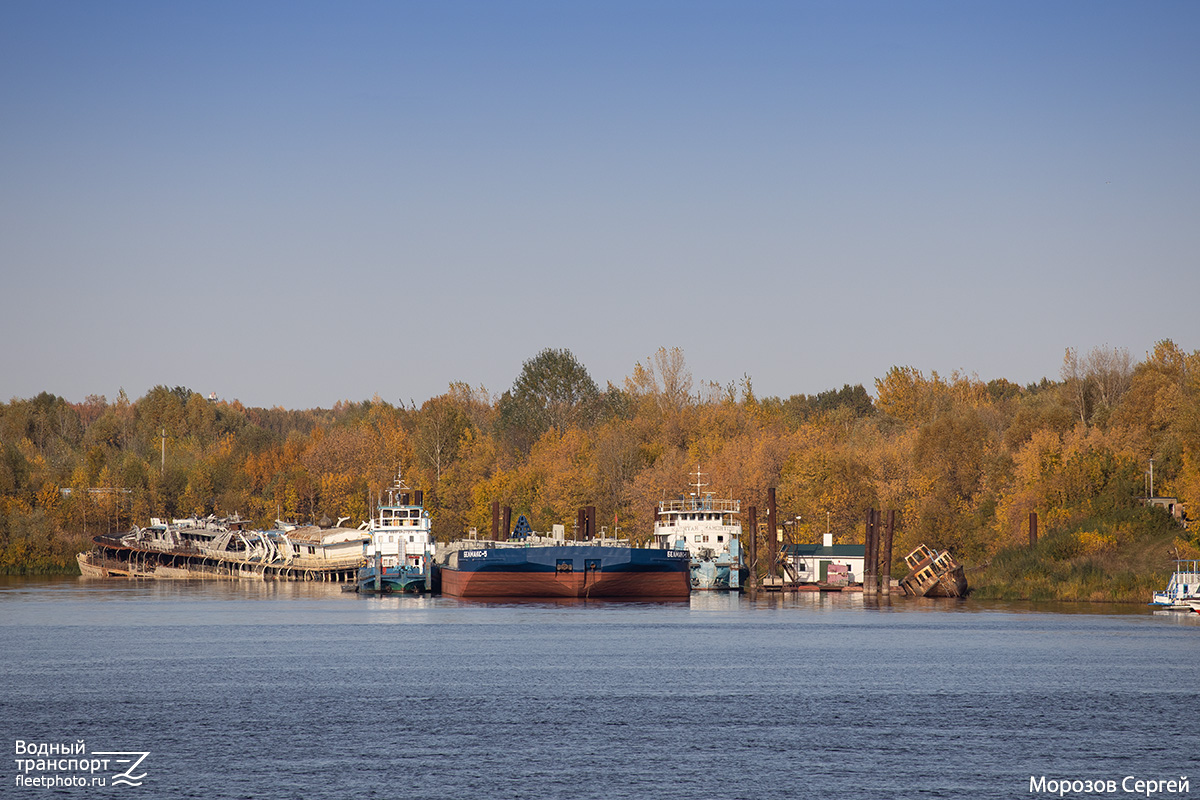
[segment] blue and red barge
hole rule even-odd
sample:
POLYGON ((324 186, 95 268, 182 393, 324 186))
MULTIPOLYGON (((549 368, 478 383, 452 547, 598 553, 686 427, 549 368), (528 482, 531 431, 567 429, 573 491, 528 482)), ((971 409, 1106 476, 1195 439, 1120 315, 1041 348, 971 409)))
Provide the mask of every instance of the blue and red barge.
POLYGON ((691 593, 690 558, 686 549, 637 548, 622 544, 572 543, 545 544, 530 542, 467 540, 456 543, 439 555, 437 567, 443 594, 454 597, 473 598, 536 597, 569 598, 686 599, 691 593))

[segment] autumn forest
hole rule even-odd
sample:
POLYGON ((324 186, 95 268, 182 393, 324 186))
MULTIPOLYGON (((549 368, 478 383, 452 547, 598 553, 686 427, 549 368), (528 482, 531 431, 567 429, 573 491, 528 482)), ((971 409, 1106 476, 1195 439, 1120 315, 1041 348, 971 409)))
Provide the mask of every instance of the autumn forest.
POLYGON ((438 540, 454 539, 470 528, 489 529, 491 501, 501 501, 542 531, 559 522, 570 531, 579 507, 593 504, 608 532, 645 541, 656 501, 685 492, 698 467, 709 490, 763 508, 768 487, 775 487, 788 540, 817 542, 828 526, 840 542, 862 542, 864 516, 871 507, 898 511, 897 556, 919 542, 952 549, 967 564, 987 564, 1026 544, 1029 512, 1038 512, 1042 534, 1070 559, 1127 552, 1149 536, 1163 557, 1198 557, 1192 535, 1161 511, 1141 508, 1153 459, 1154 493, 1200 508, 1200 355, 1163 340, 1139 362, 1120 349, 1067 350, 1058 377, 1029 385, 894 366, 870 388, 851 384, 810 396, 758 397, 749 378, 726 385, 695 381, 680 350, 663 348, 635 365, 623 384, 599 387, 570 351, 548 349, 528 359, 510 387, 497 395, 463 381, 418 405, 374 399, 309 410, 250 408, 178 387, 157 386, 139 398, 90 396, 76 403, 48 393, 0 404, 0 573, 69 572, 91 536, 146 524, 147 518, 236 513, 266 528, 276 521, 361 520, 400 468, 411 487, 423 489, 438 540))

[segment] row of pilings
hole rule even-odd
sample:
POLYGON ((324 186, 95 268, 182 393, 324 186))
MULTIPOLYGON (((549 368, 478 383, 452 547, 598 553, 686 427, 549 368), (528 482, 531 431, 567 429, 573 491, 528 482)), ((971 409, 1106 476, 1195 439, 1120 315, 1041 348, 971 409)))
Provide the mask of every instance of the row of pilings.
MULTIPOLYGON (((491 506, 491 525, 490 538, 494 541, 508 538, 512 532, 512 506, 503 506, 497 501, 492 501, 491 506)), ((575 540, 588 541, 599 537, 599 529, 597 525, 597 511, 596 506, 591 505, 578 509, 575 527, 575 540)))
POLYGON ((895 511, 889 509, 886 513, 876 509, 870 509, 867 514, 866 524, 863 585, 864 593, 871 594, 880 593, 885 596, 890 595, 891 581, 892 547, 895 528, 895 511))
MULTIPOLYGON (((768 566, 767 577, 775 578, 779 559, 777 528, 777 514, 776 489, 772 487, 767 490, 766 526, 768 531, 767 542, 767 562, 768 566)), ((758 532, 757 507, 752 505, 747 508, 747 527, 751 534, 749 538, 749 557, 750 571, 748 577, 748 588, 752 593, 758 586, 757 566, 758 562, 758 532)))
MULTIPOLYGON (((864 541, 864 556, 863 587, 864 593, 891 595, 891 570, 896 519, 896 510, 883 511, 872 509, 867 513, 864 541)), ((777 516, 776 489, 768 488, 765 526, 768 533, 766 539, 768 552, 766 553, 767 577, 774 579, 778 577, 777 570, 780 560, 777 516)), ((751 566, 747 588, 753 591, 758 587, 757 566, 759 562, 758 553, 758 508, 752 505, 747 508, 747 527, 750 532, 748 562, 751 566)))

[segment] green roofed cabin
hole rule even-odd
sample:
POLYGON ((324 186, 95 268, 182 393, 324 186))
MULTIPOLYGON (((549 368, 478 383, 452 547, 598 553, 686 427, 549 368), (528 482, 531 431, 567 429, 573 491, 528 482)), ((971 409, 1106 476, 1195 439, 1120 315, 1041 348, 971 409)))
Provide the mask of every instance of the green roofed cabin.
POLYGON ((826 533, 822 544, 795 544, 786 546, 784 552, 788 568, 797 584, 835 584, 839 583, 862 584, 865 559, 865 546, 861 544, 832 544, 833 535, 826 533))

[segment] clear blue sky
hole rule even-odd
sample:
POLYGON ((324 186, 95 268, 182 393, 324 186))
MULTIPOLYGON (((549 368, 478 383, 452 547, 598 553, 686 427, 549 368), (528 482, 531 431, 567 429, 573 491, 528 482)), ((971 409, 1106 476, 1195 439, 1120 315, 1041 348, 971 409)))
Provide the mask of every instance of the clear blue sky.
POLYGON ((1026 382, 1057 376, 1065 347, 1124 346, 1138 360, 1162 337, 1200 349, 1200 2, 593 2, 5 2, 0 4, 0 397, 142 394, 156 384, 179 385, 255 405, 301 408, 379 397, 418 404, 459 380, 500 393, 543 347, 570 348, 600 384, 618 383, 659 346, 681 346, 696 380, 727 384, 749 374, 759 395, 785 396, 874 381, 894 365, 1026 382))

